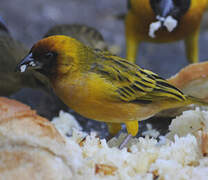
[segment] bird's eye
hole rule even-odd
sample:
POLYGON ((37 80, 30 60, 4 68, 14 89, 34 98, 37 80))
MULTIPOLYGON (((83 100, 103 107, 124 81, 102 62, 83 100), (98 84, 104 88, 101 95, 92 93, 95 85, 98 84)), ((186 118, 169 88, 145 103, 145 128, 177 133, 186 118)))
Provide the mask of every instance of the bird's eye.
POLYGON ((46 59, 52 59, 54 56, 55 55, 51 52, 46 53, 44 56, 46 59))

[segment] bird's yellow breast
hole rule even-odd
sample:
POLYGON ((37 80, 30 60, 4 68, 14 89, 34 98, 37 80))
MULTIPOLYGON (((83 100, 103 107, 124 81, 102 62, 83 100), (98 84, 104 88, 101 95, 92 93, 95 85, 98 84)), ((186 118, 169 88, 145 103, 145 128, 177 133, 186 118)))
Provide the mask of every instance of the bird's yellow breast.
POLYGON ((117 100, 112 97, 112 93, 113 87, 109 82, 107 82, 98 75, 89 73, 81 76, 79 75, 73 74, 73 76, 67 76, 64 78, 58 78, 53 81, 53 86, 56 93, 63 101, 67 105, 72 109, 84 116, 88 118, 100 121, 109 122, 117 122, 119 123, 134 120, 143 120, 149 117, 155 113, 156 109, 159 110, 157 106, 150 108, 148 106, 140 105, 132 103, 122 102, 121 100, 117 100))
POLYGON ((164 28, 159 29, 156 33, 156 37, 154 38, 149 37, 148 33, 149 31, 149 26, 151 23, 156 21, 156 18, 154 13, 150 5, 149 0, 131 0, 132 5, 131 9, 128 13, 126 19, 126 23, 127 31, 132 31, 133 34, 135 34, 135 38, 138 33, 142 35, 143 36, 139 36, 140 40, 154 42, 168 42, 180 40, 187 36, 192 34, 197 28, 199 28, 202 16, 206 9, 208 2, 207 0, 200 0, 200 2, 197 0, 193 0, 191 1, 191 5, 187 13, 183 16, 181 18, 177 27, 171 32, 169 32, 164 28))

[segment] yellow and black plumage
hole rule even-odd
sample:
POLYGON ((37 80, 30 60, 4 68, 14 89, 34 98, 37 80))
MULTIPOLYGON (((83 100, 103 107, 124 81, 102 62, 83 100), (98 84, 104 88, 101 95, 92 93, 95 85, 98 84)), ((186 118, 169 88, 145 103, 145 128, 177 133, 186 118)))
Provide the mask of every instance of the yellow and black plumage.
POLYGON ((186 56, 190 63, 194 63, 198 61, 198 40, 200 27, 200 23, 203 15, 206 9, 208 4, 208 0, 179 0, 181 1, 175 0, 128 0, 128 5, 129 9, 125 19, 126 39, 127 55, 127 59, 134 62, 136 59, 138 48, 141 42, 166 43, 168 43, 180 40, 184 40, 185 47, 186 51, 186 56), (178 25, 172 32, 168 32, 166 28, 161 28, 156 32, 156 36, 157 37, 153 38, 148 35, 149 29, 150 24, 155 21, 157 16, 164 17, 171 16, 178 20, 178 25))
POLYGON ((138 131, 138 121, 144 120, 163 110, 173 108, 179 107, 194 103, 200 104, 206 104, 199 99, 191 97, 182 93, 181 91, 153 72, 141 68, 135 64, 108 52, 95 49, 86 46, 74 39, 66 36, 51 36, 37 42, 32 48, 30 52, 21 62, 16 68, 24 72, 27 68, 31 68, 47 76, 50 80, 56 94, 62 99, 64 103, 77 112, 86 117, 96 120, 108 123, 110 133, 115 134, 120 130, 120 124, 125 123, 129 134, 135 136, 138 131))

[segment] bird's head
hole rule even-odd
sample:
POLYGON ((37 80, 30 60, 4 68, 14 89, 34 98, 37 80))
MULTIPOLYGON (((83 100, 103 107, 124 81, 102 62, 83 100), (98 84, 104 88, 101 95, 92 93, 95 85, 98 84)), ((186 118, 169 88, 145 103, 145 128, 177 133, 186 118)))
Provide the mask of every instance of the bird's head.
POLYGON ((183 16, 188 10, 190 8, 191 0, 150 0, 150 3, 153 10, 156 15, 157 16, 161 16, 159 17, 166 18, 168 16, 172 16, 174 18, 179 20, 181 16, 183 16))
POLYGON ((77 54, 78 56, 79 52, 83 45, 78 41, 74 39, 67 36, 59 35, 55 35, 57 36, 51 36, 47 38, 45 38, 39 41, 35 44, 33 46, 28 54, 17 66, 16 70, 21 72, 25 72, 28 69, 32 69, 37 71, 41 73, 50 78, 58 73, 59 75, 64 74, 69 72, 74 64, 77 63, 78 59, 77 54))

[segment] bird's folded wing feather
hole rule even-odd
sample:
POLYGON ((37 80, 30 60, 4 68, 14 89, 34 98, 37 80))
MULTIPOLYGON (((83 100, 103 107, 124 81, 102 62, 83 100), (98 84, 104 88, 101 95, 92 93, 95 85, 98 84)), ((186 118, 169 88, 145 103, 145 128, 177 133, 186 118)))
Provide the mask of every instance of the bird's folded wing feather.
POLYGON ((154 101, 162 100, 167 99, 173 99, 181 101, 185 100, 185 97, 182 92, 169 83, 165 80, 154 73, 150 71, 142 69, 140 67, 121 58, 110 54, 111 53, 99 51, 98 54, 98 61, 95 62, 92 67, 91 70, 99 74, 108 81, 113 84, 114 90, 112 93, 115 98, 120 99, 127 102, 144 103, 150 103, 154 101))

